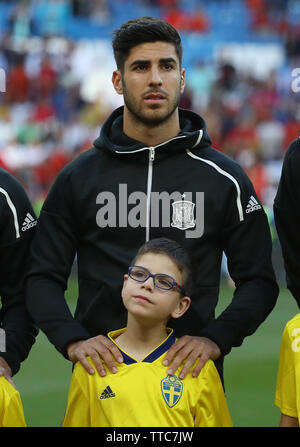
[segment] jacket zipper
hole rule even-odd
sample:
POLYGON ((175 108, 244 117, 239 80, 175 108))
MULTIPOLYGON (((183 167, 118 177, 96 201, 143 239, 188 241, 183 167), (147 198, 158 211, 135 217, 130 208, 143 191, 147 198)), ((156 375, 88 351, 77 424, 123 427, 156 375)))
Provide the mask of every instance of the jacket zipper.
POLYGON ((147 196, 146 217, 146 242, 148 242, 150 237, 150 227, 151 199, 152 183, 153 173, 153 164, 155 157, 155 148, 153 147, 149 147, 149 155, 148 170, 147 191, 147 196))
POLYGON ((165 145, 170 142, 179 139, 185 139, 187 135, 179 135, 181 136, 174 137, 162 143, 161 143, 154 147, 145 147, 138 149, 134 151, 115 151, 116 153, 121 154, 131 154, 147 150, 149 150, 148 173, 147 187, 146 222, 146 242, 148 242, 150 237, 150 233, 151 201, 152 182, 153 170, 153 164, 155 157, 155 149, 165 145))

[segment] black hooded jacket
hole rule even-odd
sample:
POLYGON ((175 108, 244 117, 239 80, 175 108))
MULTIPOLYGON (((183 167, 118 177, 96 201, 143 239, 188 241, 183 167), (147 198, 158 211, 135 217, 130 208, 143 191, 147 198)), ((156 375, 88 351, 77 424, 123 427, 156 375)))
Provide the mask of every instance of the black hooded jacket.
POLYGON ((177 240, 190 252, 195 268, 195 283, 191 293, 192 305, 184 316, 169 324, 176 329, 177 336, 186 334, 206 336, 216 342, 225 356, 233 347, 241 344, 245 336, 252 334, 274 307, 278 293, 271 262, 271 240, 267 219, 250 181, 240 167, 229 158, 211 147, 211 141, 206 132, 203 119, 191 111, 179 109, 181 131, 177 137, 151 148, 123 134, 123 107, 113 112, 104 124, 94 146, 65 167, 58 176, 43 206, 32 248, 32 261, 28 278, 28 307, 35 320, 58 350, 66 356, 66 347, 73 341, 108 332, 126 325, 126 314, 120 295, 123 277, 138 249, 146 240, 162 236, 177 240), (215 308, 218 301, 221 261, 223 249, 227 255, 229 271, 236 285, 233 301, 215 321, 215 308), (63 297, 68 277, 76 253, 78 266, 79 296, 74 320, 63 297))
POLYGON ((300 214, 300 193, 299 182, 300 160, 300 140, 299 138, 291 143, 285 155, 278 190, 274 202, 274 214, 275 222, 282 249, 286 273, 287 286, 295 299, 300 309, 300 240, 299 236, 300 214))
POLYGON ((0 301, 1 305, 0 314, 0 357, 4 358, 10 367, 13 375, 18 372, 21 362, 25 360, 35 340, 37 330, 29 316, 26 306, 25 297, 25 273, 28 262, 30 245, 37 222, 34 212, 27 196, 21 184, 7 171, 0 169, 0 285, 0 301))

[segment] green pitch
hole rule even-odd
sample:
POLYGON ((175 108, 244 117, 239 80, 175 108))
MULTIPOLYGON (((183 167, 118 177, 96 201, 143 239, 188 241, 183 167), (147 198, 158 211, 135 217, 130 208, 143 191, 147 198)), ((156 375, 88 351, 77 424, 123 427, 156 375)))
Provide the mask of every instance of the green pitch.
MULTIPOLYGON (((294 300, 286 289, 282 287, 277 304, 272 313, 254 335, 246 339, 241 347, 233 349, 225 361, 224 374, 227 398, 234 426, 239 427, 267 427, 278 426, 280 415, 280 410, 273 405, 276 381, 281 336, 285 323, 299 311, 294 300)), ((14 379, 15 383, 21 394, 27 425, 33 427, 56 427, 60 425, 64 415, 71 372, 71 363, 63 358, 52 346, 43 333, 40 333, 34 346, 29 356, 14 379)), ((221 289, 221 296, 218 313, 230 302, 232 295, 232 289, 224 283, 221 289)), ((73 311, 77 294, 76 281, 71 278, 67 294, 68 303, 73 311)))

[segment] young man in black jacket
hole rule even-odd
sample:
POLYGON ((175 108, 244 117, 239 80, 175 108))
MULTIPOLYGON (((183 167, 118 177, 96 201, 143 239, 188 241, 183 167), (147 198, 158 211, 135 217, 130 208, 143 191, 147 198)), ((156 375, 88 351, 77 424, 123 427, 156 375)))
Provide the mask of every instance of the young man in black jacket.
MULTIPOLYGON (((293 141, 286 152, 283 163, 281 175, 277 193, 274 202, 274 215, 276 227, 281 245, 285 268, 287 286, 300 309, 300 240, 299 236, 300 220, 300 212, 299 208, 300 202, 299 174, 300 168, 300 135, 298 139, 293 141)), ((299 317, 299 313, 287 322, 283 333, 281 347, 275 398, 275 403, 281 410, 281 415, 280 426, 285 427, 299 427, 300 416, 299 403, 299 382, 300 378, 299 359, 299 317)))
POLYGON ((64 356, 74 362, 80 361, 89 372, 94 373, 86 357, 92 358, 100 374, 105 375, 102 359, 113 372, 122 357, 115 345, 102 334, 126 324, 125 314, 119 300, 122 273, 129 265, 138 247, 149 239, 160 237, 175 239, 189 251, 195 267, 195 286, 192 296, 192 306, 180 322, 173 325, 180 337, 164 358, 170 375, 186 359, 182 372, 182 379, 198 358, 193 374, 197 376, 208 357, 220 363, 232 347, 241 345, 245 337, 253 333, 269 314, 276 302, 278 291, 271 262, 271 240, 267 219, 250 181, 240 167, 228 157, 213 149, 202 118, 193 112, 177 108, 185 85, 185 71, 182 67, 182 50, 180 37, 174 28, 160 19, 140 18, 125 23, 115 34, 113 45, 117 66, 112 79, 116 92, 124 97, 124 106, 114 111, 104 124, 94 146, 64 168, 57 178, 43 206, 32 250, 32 261, 28 278, 28 306, 32 315, 49 339, 64 356), (216 320, 215 310, 218 300, 222 252, 227 254, 229 271, 236 285, 233 301, 216 320), (78 264, 79 296, 74 319, 64 299, 67 280, 76 253, 78 264))
POLYGON ((287 286, 291 292, 297 303, 300 309, 300 240, 299 236, 300 216, 300 194, 299 183, 300 161, 300 140, 299 138, 291 143, 285 155, 282 170, 280 181, 274 203, 274 213, 275 223, 282 249, 286 273, 287 286))
POLYGON ((37 222, 34 212, 27 196, 21 184, 7 171, 0 169, 0 290, 1 301, 0 320, 0 376, 4 376, 13 385, 12 376, 18 372, 21 362, 26 359, 37 334, 37 330, 28 314, 25 302, 25 273, 29 258, 29 248, 37 222))

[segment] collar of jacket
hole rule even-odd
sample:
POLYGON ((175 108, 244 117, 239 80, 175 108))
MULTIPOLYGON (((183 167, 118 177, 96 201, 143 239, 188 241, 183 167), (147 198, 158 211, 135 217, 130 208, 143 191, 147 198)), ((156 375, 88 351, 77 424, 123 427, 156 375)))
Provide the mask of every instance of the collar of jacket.
MULTIPOLYGON (((206 131, 206 127, 205 122, 202 117, 191 111, 183 109, 179 109, 180 126, 181 130, 179 134, 171 139, 161 143, 153 148, 160 153, 172 152, 172 153, 188 149, 208 147, 212 142, 206 131)), ((94 142, 95 147, 102 150, 105 149, 117 155, 136 154, 149 150, 149 147, 142 143, 127 136, 123 131, 123 106, 116 109, 108 118, 104 123, 101 129, 100 135, 94 142)))

